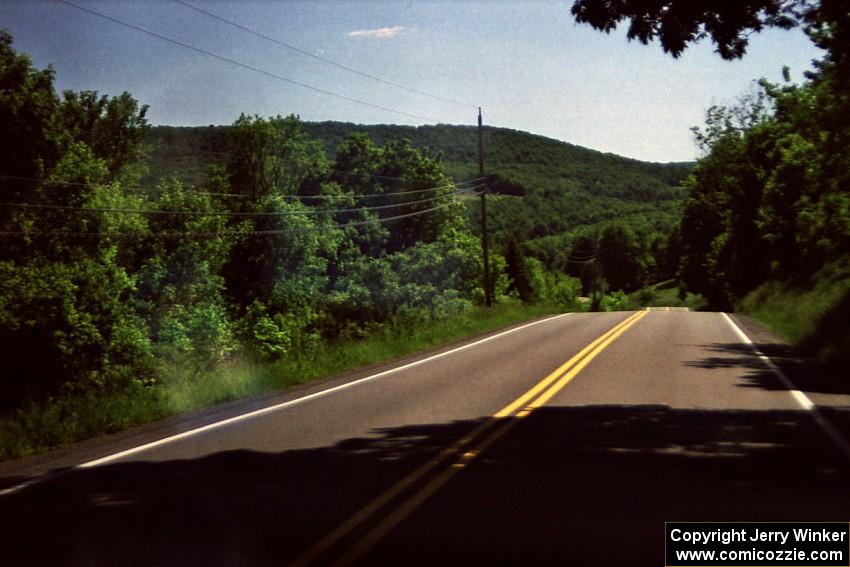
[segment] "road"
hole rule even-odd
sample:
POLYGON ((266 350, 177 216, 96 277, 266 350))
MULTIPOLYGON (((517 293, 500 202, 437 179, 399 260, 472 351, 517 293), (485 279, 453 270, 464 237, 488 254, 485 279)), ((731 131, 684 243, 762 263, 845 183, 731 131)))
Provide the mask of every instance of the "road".
POLYGON ((232 405, 191 417, 175 419, 0 467, 0 564, 157 565, 517 565, 663 565, 664 521, 848 521, 850 493, 847 489, 850 393, 747 319, 716 313, 646 311, 558 316, 264 400, 232 405), (745 337, 770 359, 761 359, 745 337))

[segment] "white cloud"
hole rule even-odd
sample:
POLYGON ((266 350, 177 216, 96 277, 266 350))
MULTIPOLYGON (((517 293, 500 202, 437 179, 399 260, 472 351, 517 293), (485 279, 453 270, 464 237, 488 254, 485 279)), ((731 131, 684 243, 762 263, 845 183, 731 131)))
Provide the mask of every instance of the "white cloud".
POLYGON ((392 38, 409 30, 408 28, 401 26, 393 26, 391 27, 386 27, 366 30, 366 29, 352 31, 348 33, 348 37, 362 37, 380 39, 392 38))

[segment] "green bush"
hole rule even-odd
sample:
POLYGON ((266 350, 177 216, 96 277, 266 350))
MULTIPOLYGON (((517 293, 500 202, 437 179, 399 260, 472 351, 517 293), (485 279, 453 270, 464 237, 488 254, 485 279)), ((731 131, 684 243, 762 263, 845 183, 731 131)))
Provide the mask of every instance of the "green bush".
POLYGON ((627 309, 628 301, 628 297, 626 293, 622 291, 616 291, 608 295, 604 295, 599 306, 601 311, 623 311, 627 309))

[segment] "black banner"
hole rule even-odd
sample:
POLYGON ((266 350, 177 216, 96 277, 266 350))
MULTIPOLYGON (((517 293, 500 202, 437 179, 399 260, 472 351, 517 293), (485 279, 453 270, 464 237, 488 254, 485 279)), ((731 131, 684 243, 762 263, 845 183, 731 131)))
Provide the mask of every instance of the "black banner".
POLYGON ((667 522, 665 526, 665 557, 667 567, 725 566, 746 567, 798 566, 817 567, 850 566, 850 523, 802 522, 796 523, 709 523, 667 522))

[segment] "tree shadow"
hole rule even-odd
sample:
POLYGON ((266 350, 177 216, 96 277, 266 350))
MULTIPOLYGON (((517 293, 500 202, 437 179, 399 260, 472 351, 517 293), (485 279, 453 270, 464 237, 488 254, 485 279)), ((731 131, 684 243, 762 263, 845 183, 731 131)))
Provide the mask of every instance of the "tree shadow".
MULTIPOLYGON (((804 392, 834 394, 850 394, 850 383, 846 376, 846 368, 840 370, 834 365, 824 365, 817 360, 803 354, 797 349, 790 345, 778 343, 761 343, 754 345, 789 377, 796 388, 804 392)), ((743 381, 742 386, 772 390, 786 390, 787 388, 755 353, 750 345, 743 343, 715 343, 708 345, 699 345, 702 349, 719 354, 686 363, 687 366, 705 369, 732 368, 741 368, 750 371, 741 377, 743 381)))
POLYGON ((818 319, 814 331, 801 342, 801 348, 806 352, 820 355, 828 367, 838 372, 843 371, 843 381, 847 381, 847 369, 850 365, 850 288, 844 292, 840 300, 833 304, 830 309, 818 319))
MULTIPOLYGON (((847 464, 805 411, 690 411, 658 406, 590 406, 537 409, 472 461, 376 547, 361 563, 367 565, 432 565, 439 564, 610 565, 622 562, 663 565, 663 521, 843 521, 850 506, 850 493, 846 489, 847 464)), ((230 451, 190 460, 124 463, 68 472, 0 500, 0 565, 285 565, 383 491, 480 424, 484 420, 416 425, 377 431, 374 437, 347 440, 331 447, 273 453, 230 451)), ((365 532, 359 531, 343 543, 347 546, 365 532)))

